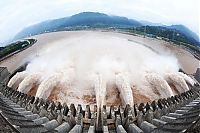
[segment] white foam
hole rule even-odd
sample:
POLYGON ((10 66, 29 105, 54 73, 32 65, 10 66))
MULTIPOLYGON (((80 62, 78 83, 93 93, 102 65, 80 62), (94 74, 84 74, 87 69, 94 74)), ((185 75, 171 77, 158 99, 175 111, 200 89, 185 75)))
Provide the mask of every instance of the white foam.
MULTIPOLYGON (((85 95, 91 95, 94 93, 94 89, 98 88, 98 93, 102 93, 104 98, 104 90, 114 89, 112 88, 105 88, 107 83, 115 85, 116 84, 119 88, 121 93, 123 93, 122 99, 124 99, 126 103, 133 104, 131 100, 133 96, 130 92, 125 91, 130 89, 134 84, 135 88, 139 88, 144 95, 152 98, 155 94, 152 89, 152 87, 148 87, 144 84, 148 80, 144 77, 149 74, 156 75, 158 76, 151 79, 148 78, 150 82, 155 81, 154 84, 160 84, 164 87, 160 91, 164 97, 172 93, 170 90, 166 91, 163 89, 170 89, 164 79, 169 80, 166 74, 167 72, 171 78, 173 73, 177 73, 179 68, 179 64, 175 56, 170 53, 159 53, 159 49, 157 49, 158 53, 147 47, 141 44, 136 43, 120 37, 115 37, 111 35, 106 35, 104 36, 96 34, 90 34, 87 36, 75 36, 55 42, 53 42, 42 49, 38 52, 37 57, 31 59, 27 67, 26 72, 27 74, 41 73, 40 83, 36 96, 46 98, 50 95, 55 86, 61 86, 61 90, 60 93, 65 93, 65 95, 60 94, 60 100, 67 100, 68 103, 78 103, 82 102, 82 97, 85 95), (101 79, 98 83, 100 87, 94 87, 97 83, 96 79, 97 73, 101 75, 101 79), (120 73, 121 73, 119 77, 118 76, 116 81, 116 75, 120 73), (166 94, 162 91, 168 92, 166 94)), ((176 83, 180 87, 188 87, 183 77, 178 77, 175 79, 171 79, 170 82, 177 80, 176 83)), ((158 85, 156 89, 160 89, 158 85)), ((185 79, 191 82, 188 78, 185 79)), ((100 101, 99 104, 104 102, 100 101)))

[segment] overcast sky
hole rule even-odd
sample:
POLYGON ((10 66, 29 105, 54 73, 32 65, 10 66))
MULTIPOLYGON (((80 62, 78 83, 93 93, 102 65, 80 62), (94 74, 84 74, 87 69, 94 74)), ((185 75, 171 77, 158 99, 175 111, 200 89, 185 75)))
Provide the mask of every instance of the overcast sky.
POLYGON ((89 11, 99 12, 106 13, 112 15, 124 16, 132 19, 141 20, 145 20, 158 23, 171 24, 182 24, 186 26, 196 33, 200 36, 200 12, 199 8, 200 3, 199 0, 0 0, 0 42, 6 41, 14 36, 18 32, 24 28, 28 26, 45 20, 69 16, 80 12, 89 11))

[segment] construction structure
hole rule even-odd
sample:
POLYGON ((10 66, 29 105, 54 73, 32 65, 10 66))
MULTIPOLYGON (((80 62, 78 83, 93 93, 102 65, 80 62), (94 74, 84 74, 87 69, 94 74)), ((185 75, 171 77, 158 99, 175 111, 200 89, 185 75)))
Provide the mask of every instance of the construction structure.
MULTIPOLYGON (((66 104, 61 104, 57 102, 40 99, 20 92, 11 88, 7 87, 7 83, 10 78, 13 74, 10 74, 5 67, 0 67, 0 114, 6 123, 11 128, 12 132, 33 133, 45 132, 74 133, 93 133, 97 132, 126 133, 153 133, 190 132, 194 131, 200 120, 200 88, 198 84, 196 84, 188 91, 181 94, 170 97, 166 99, 160 99, 156 101, 149 103, 134 104, 134 106, 129 105, 116 107, 117 106, 112 106, 108 107, 104 105, 102 110, 97 111, 98 109, 96 105, 92 107, 89 105, 78 105, 77 107, 73 104, 70 105, 66 104), (82 106, 86 106, 84 111, 82 106), (92 112, 91 108, 93 108, 92 112)), ((16 70, 19 71, 20 69, 16 70)))

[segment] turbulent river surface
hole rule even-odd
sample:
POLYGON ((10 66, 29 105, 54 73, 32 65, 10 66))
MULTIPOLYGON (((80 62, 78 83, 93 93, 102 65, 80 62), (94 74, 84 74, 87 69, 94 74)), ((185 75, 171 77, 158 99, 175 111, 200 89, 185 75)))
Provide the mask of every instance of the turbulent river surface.
POLYGON ((22 92, 31 94, 44 99, 56 100, 57 101, 78 104, 97 104, 99 107, 105 104, 110 105, 121 105, 128 104, 133 105, 134 103, 147 102, 161 98, 165 98, 189 90, 190 86, 194 84, 193 79, 185 74, 178 72, 179 68, 180 68, 189 73, 194 73, 198 65, 198 61, 189 53, 177 47, 162 41, 123 34, 110 32, 90 31, 78 31, 74 32, 65 32, 51 33, 35 36, 37 43, 31 47, 1 62, 0 65, 8 67, 9 71, 13 71, 19 66, 28 61, 29 63, 25 71, 17 73, 9 82, 8 86, 15 88, 22 92), (188 63, 192 62, 192 65, 185 64, 184 58, 189 60, 185 61, 188 63))

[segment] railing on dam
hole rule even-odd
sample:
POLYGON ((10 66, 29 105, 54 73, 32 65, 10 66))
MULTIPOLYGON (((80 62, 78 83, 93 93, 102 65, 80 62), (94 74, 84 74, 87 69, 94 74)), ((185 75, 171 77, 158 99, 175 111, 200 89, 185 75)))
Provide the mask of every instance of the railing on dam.
POLYGON ((88 105, 84 106, 80 105, 76 106, 73 104, 69 104, 45 100, 32 96, 25 94, 13 89, 8 87, 4 84, 4 80, 2 80, 0 88, 0 113, 3 118, 14 128, 20 132, 69 132, 73 133, 86 132, 92 133, 93 132, 111 132, 124 133, 128 132, 133 133, 151 132, 155 133, 166 132, 189 132, 199 120, 200 108, 200 88, 198 84, 195 84, 189 91, 167 98, 157 100, 150 103, 146 103, 136 104, 132 107, 130 105, 122 106, 113 106, 107 107, 105 104, 98 114, 98 109, 96 105, 92 106, 88 105))

